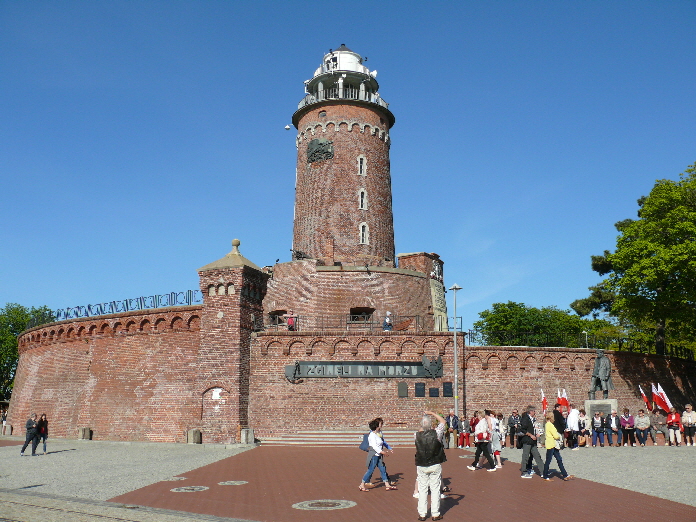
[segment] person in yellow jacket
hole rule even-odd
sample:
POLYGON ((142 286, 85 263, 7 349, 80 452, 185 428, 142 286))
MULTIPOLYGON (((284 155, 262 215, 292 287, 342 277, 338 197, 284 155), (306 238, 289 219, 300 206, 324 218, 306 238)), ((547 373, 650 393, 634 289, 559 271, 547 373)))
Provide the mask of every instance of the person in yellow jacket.
POLYGON ((556 441, 560 441, 561 437, 553 423, 554 419, 554 415, 553 412, 548 412, 545 417, 546 418, 545 431, 545 439, 546 455, 545 464, 542 476, 543 481, 544 480, 550 481, 549 470, 552 458, 555 457, 561 472, 562 478, 565 482, 575 477, 568 474, 564 467, 559 447, 561 445, 556 443, 556 441))

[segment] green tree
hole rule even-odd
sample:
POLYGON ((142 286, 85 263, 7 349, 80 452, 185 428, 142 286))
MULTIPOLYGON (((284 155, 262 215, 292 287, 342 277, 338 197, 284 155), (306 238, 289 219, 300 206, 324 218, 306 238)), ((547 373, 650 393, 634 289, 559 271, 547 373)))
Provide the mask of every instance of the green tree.
POLYGON ((584 332, 591 336, 601 331, 605 333, 613 327, 610 322, 600 319, 584 319, 568 310, 561 310, 554 306, 538 308, 528 306, 524 304, 510 301, 506 303, 494 303, 491 309, 479 313, 480 319, 474 323, 474 329, 483 337, 482 341, 489 345, 564 346, 582 346, 585 342, 584 332))
POLYGON ((7 303, 4 308, 0 308, 0 397, 8 400, 11 394, 18 358, 18 335, 27 329, 27 325, 34 319, 39 324, 51 322, 53 317, 51 310, 46 307, 34 308, 29 309, 19 304, 7 303))
POLYGON ((656 182, 649 195, 638 200, 638 219, 621 221, 615 225, 619 232, 615 253, 605 251, 603 256, 592 256, 592 268, 601 275, 609 275, 599 285, 590 288, 592 294, 587 298, 575 301, 571 306, 578 314, 585 315, 599 311, 607 311, 624 323, 636 325, 652 324, 657 354, 665 352, 666 330, 669 325, 670 340, 693 341, 696 330, 696 163, 683 172, 678 181, 663 179, 656 182))

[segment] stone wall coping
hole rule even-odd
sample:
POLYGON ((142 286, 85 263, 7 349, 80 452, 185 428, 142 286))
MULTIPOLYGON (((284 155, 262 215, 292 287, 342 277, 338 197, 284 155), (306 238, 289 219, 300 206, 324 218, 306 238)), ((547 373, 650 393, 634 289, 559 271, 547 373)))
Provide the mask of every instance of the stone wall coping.
MULTIPOLYGON (((279 330, 277 331, 266 331, 254 332, 251 336, 264 337, 305 338, 308 337, 312 338, 319 337, 354 337, 375 338, 398 337, 453 337, 453 332, 431 331, 424 332, 404 331, 397 331, 372 333, 358 330, 324 330, 302 331, 291 331, 279 330)), ((459 335, 464 335, 461 331, 459 335)))

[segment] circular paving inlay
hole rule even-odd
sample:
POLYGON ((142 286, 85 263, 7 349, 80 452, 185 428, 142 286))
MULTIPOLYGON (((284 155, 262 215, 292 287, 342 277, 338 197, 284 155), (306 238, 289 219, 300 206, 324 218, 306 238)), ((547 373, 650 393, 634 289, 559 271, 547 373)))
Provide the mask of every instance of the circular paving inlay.
POLYGON ((224 485, 222 486, 229 485, 243 485, 249 483, 246 481, 222 481, 224 482, 219 482, 218 485, 224 485))
POLYGON ((169 491, 178 493, 181 492, 198 492, 207 490, 210 488, 203 486, 188 486, 184 487, 174 488, 169 491))
POLYGON ((357 503, 349 500, 341 500, 321 499, 323 500, 304 501, 292 505, 292 508, 306 510, 331 510, 349 508, 357 505, 357 503))

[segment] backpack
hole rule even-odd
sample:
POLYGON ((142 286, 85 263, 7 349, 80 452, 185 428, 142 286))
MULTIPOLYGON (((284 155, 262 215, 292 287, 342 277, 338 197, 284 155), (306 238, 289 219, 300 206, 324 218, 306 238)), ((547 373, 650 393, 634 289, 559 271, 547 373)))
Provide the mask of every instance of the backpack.
POLYGON ((369 439, 369 432, 368 434, 364 434, 363 439, 359 447, 362 451, 368 452, 370 447, 369 444, 368 437, 369 439))

